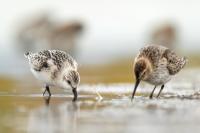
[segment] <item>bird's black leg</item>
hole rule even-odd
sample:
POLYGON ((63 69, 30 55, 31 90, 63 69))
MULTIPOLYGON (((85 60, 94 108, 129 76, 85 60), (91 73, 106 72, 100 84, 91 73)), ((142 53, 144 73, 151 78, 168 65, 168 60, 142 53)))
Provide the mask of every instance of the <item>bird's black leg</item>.
POLYGON ((151 100, 153 98, 153 94, 156 88, 156 86, 155 86, 149 97, 151 100))
POLYGON ((43 93, 43 97, 46 91, 46 87, 45 86, 45 91, 43 93))
POLYGON ((75 102, 77 99, 77 94, 78 96, 76 88, 72 88, 74 89, 71 91, 73 91, 74 97, 72 101, 75 102))
POLYGON ((49 94, 49 96, 51 96, 51 92, 50 91, 49 86, 46 86, 47 91, 49 94))
POLYGON ((161 88, 157 96, 157 98, 158 98, 164 88, 164 83, 161 87, 161 88))
POLYGON ((48 95, 51 96, 51 93, 48 85, 45 86, 45 91, 43 93, 43 97, 45 93, 46 91, 50 94, 48 95))

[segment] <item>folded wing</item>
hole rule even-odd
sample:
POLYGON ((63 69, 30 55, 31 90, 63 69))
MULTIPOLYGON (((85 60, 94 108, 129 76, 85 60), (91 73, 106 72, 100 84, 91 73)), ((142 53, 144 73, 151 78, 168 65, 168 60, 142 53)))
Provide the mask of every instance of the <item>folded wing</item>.
POLYGON ((186 62, 186 58, 184 57, 179 57, 172 51, 168 49, 166 49, 163 54, 163 57, 167 59, 168 63, 167 62, 167 67, 169 71, 170 75, 175 75, 177 73, 185 66, 186 62))

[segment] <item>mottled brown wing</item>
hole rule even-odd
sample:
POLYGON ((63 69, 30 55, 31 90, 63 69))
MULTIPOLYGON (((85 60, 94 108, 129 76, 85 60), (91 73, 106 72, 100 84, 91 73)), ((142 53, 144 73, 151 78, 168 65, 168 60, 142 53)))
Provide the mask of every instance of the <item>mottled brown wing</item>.
POLYGON ((63 66, 65 61, 67 61, 71 67, 75 67, 73 68, 77 69, 77 64, 74 60, 70 55, 63 51, 57 50, 51 50, 51 58, 54 62, 54 64, 56 64, 59 70, 62 66, 63 66))
POLYGON ((164 57, 166 58, 168 62, 167 67, 169 71, 169 72, 171 75, 175 75, 177 73, 184 67, 186 63, 186 59, 185 57, 181 58, 176 55, 175 52, 172 51, 168 49, 166 49, 163 54, 163 58, 164 57))
POLYGON ((164 52, 167 48, 161 46, 153 45, 149 45, 144 47, 140 50, 140 54, 138 55, 139 59, 141 57, 146 57, 151 61, 154 68, 156 68, 158 65, 160 59, 161 59, 164 52))

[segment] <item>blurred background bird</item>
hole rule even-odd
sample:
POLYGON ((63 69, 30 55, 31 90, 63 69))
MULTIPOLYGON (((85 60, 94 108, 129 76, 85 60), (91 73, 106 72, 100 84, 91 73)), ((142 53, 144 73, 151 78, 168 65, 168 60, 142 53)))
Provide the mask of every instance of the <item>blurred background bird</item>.
POLYGON ((56 19, 49 13, 41 13, 39 14, 35 14, 25 18, 21 20, 22 25, 18 28, 16 38, 20 45, 19 47, 20 49, 19 50, 23 52, 28 51, 39 51, 45 49, 54 49, 63 50, 74 56, 75 56, 77 41, 79 37, 83 30, 83 25, 80 21, 74 20, 70 20, 62 22, 58 22, 60 21, 56 19))

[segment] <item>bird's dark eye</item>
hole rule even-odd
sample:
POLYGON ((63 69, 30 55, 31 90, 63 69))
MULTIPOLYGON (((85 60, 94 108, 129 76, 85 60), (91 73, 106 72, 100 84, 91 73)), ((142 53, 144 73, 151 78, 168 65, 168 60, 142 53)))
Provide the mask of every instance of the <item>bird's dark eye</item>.
POLYGON ((71 84, 71 81, 67 80, 67 83, 70 84, 71 84))
POLYGON ((44 62, 43 65, 44 68, 47 68, 48 66, 47 62, 44 62))

